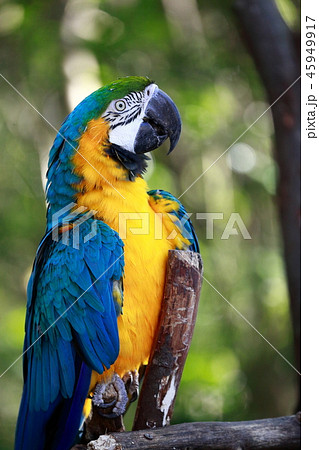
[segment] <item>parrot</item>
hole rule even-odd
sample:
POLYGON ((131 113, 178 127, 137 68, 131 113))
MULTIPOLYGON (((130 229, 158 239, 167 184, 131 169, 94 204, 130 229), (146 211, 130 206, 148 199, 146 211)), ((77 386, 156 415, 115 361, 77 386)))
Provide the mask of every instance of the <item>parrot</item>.
POLYGON ((121 394, 112 411, 113 417, 124 413, 128 399, 124 382, 125 376, 136 372, 148 363, 161 308, 168 251, 174 249, 199 251, 198 239, 184 207, 172 194, 160 189, 150 190, 144 178, 151 152, 168 140, 170 144, 168 154, 176 147, 181 133, 181 120, 179 112, 172 99, 148 77, 129 76, 120 78, 100 88, 84 99, 64 120, 50 150, 46 185, 47 221, 45 233, 39 245, 28 284, 23 355, 23 389, 15 436, 15 450, 68 450, 77 442, 83 430, 83 424, 92 407, 92 402, 98 405, 102 394, 96 387, 101 383, 113 384, 121 394))

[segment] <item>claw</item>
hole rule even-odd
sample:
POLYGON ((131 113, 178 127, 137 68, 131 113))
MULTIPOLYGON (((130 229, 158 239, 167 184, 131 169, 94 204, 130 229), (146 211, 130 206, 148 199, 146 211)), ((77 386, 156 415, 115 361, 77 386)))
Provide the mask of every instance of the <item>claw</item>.
POLYGON ((138 371, 134 370, 136 371, 131 371, 126 373, 123 377, 122 379, 125 385, 125 386, 130 403, 134 402, 137 398, 139 394, 139 375, 138 371))

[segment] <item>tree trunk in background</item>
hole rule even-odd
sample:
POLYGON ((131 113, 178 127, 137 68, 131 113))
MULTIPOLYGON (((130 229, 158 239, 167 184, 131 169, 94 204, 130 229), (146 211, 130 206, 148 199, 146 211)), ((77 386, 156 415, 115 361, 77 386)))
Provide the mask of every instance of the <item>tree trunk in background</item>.
MULTIPOLYGON (((252 56, 264 85, 270 105, 276 102, 271 108, 273 117, 275 134, 275 157, 278 164, 279 171, 277 193, 277 198, 283 238, 283 242, 294 337, 295 363, 296 370, 300 371, 300 326, 301 286, 300 214, 301 202, 300 159, 301 142, 300 131, 300 110, 301 106, 300 91, 300 49, 296 46, 293 34, 282 18, 273 0, 235 0, 234 9, 238 19, 238 27, 252 56)), ((300 377, 298 381, 299 390, 297 410, 300 408, 300 377)))

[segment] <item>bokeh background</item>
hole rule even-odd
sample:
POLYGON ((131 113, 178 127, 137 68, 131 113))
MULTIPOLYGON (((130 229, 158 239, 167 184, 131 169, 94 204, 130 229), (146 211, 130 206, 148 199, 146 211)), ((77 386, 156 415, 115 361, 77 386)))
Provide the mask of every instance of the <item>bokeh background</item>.
MULTIPOLYGON (((56 132, 64 118, 83 98, 97 88, 123 75, 147 75, 174 99, 183 118, 183 133, 177 148, 168 158, 165 151, 157 150, 147 176, 150 188, 162 188, 178 196, 229 147, 231 148, 180 198, 189 212, 222 212, 225 219, 214 221, 214 239, 205 240, 205 220, 193 220, 200 242, 206 278, 222 295, 204 281, 197 323, 191 348, 178 394, 173 422, 220 420, 243 420, 291 414, 295 406, 297 394, 295 371, 224 300, 230 302, 293 364, 292 334, 282 244, 276 202, 276 185, 277 167, 272 155, 273 125, 269 111, 235 144, 231 145, 267 107, 264 89, 253 63, 239 36, 240 25, 235 20, 231 1, 187 0, 128 0, 0 1, 0 72, 25 98, 21 97, 4 79, 0 78, 1 147, 0 152, 0 374, 20 356, 23 344, 26 286, 36 249, 45 228, 45 203, 43 190, 48 153, 56 132), (251 236, 251 240, 245 240, 240 233, 226 240, 221 237, 232 212, 239 213, 251 236)), ((0 379, 0 449, 11 449, 22 386, 22 362, 20 358, 0 379)), ((289 0, 276 0, 280 13, 292 30, 299 28, 299 3, 289 0)))

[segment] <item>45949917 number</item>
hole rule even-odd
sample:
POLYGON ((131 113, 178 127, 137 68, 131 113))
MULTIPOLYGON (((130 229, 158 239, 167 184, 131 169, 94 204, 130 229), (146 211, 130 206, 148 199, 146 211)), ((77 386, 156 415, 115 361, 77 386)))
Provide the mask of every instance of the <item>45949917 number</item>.
POLYGON ((306 16, 306 24, 305 29, 306 27, 306 54, 307 52, 306 61, 306 74, 311 80, 315 75, 316 68, 315 64, 316 60, 315 55, 316 50, 315 47, 315 20, 308 16, 306 16))

